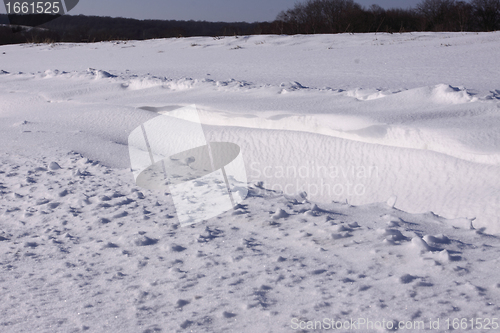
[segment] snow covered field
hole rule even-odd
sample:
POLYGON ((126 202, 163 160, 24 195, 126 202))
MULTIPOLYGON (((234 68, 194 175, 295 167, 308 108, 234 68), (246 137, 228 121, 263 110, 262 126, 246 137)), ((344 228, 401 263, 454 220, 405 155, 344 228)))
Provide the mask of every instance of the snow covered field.
POLYGON ((432 33, 192 38, 88 44, 24 45, 0 46, 0 312, 0 332, 284 332, 329 330, 333 321, 357 322, 343 331, 374 332, 404 326, 399 330, 444 332, 464 317, 460 331, 492 332, 499 329, 500 171, 500 33, 432 33), (207 141, 235 143, 240 147, 248 180, 249 196, 234 209, 200 223, 181 227, 170 192, 146 190, 134 184, 128 145, 129 134, 146 122, 188 105, 196 105, 207 141))

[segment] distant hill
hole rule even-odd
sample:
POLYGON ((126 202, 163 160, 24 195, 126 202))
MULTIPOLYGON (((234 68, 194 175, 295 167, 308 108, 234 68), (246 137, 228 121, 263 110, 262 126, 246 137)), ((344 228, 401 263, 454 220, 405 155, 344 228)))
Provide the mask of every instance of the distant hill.
MULTIPOLYGON (((247 35, 263 33, 272 33, 268 28, 271 23, 263 22, 248 23, 244 22, 222 22, 159 20, 143 20, 79 15, 77 16, 65 15, 39 26, 44 29, 28 29, 15 25, 9 25, 9 18, 4 14, 0 14, 0 36, 0 45, 5 44, 31 42, 97 42, 107 40, 139 40, 159 38, 200 36, 220 36, 247 35)), ((33 15, 33 26, 40 19, 39 15, 33 15)), ((24 17, 23 22, 26 22, 26 14, 24 17)))

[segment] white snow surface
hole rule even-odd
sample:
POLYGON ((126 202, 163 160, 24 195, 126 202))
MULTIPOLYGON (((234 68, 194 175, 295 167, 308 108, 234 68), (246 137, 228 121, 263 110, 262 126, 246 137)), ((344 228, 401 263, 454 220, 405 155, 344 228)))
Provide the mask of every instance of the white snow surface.
MULTIPOLYGON (((293 36, 245 36, 218 38, 183 38, 86 44, 0 45, 0 309, 0 332, 274 332, 307 331, 307 321, 366 319, 394 323, 424 321, 428 331, 430 321, 440 320, 439 332, 447 331, 446 319, 498 318, 500 287, 498 275, 500 212, 500 33, 430 33, 293 36), (207 141, 236 143, 241 148, 250 188, 248 199, 222 215, 185 227, 180 226, 170 193, 144 190, 134 184, 127 144, 130 132, 150 119, 186 105, 196 105, 207 141)), ((359 332, 386 331, 388 327, 373 329, 357 326, 359 332)))

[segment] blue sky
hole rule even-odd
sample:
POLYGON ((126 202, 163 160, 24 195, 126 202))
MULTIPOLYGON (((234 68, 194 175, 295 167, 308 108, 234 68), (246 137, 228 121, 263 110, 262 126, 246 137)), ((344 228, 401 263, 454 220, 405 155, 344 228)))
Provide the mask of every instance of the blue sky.
MULTIPOLYGON (((260 21, 272 21, 280 11, 293 7, 296 2, 303 2, 294 0, 172 0, 80 0, 78 5, 70 12, 73 16, 77 14, 145 19, 205 20, 210 21, 245 21, 249 22, 260 21)), ((421 0, 355 0, 355 2, 367 7, 375 3, 385 8, 405 8, 416 5, 421 0)), ((5 8, 2 6, 1 12, 5 12, 5 8)))

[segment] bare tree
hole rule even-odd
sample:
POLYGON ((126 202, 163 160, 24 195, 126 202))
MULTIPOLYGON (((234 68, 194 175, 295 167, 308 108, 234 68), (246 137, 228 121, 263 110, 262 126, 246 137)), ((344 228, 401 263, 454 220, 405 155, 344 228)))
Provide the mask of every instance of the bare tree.
POLYGON ((455 7, 457 22, 460 31, 470 31, 472 27, 473 17, 473 8, 471 4, 464 1, 460 1, 458 2, 457 2, 455 7))
POLYGON ((485 30, 490 31, 500 29, 500 0, 472 0, 471 4, 468 0, 423 0, 413 9, 384 9, 377 5, 372 5, 367 10, 352 0, 307 0, 303 3, 298 3, 291 9, 280 13, 276 19, 281 33, 289 33, 294 34, 303 33, 307 34, 314 33, 373 32, 383 31, 388 32, 425 31, 460 31, 485 30))
POLYGON ((500 0, 473 0, 471 4, 473 8, 475 16, 481 29, 488 31, 492 31, 500 29, 500 0))
POLYGON ((370 27, 368 31, 372 31, 374 27, 376 29, 375 32, 378 32, 380 29, 385 20, 386 12, 383 8, 378 5, 374 4, 372 5, 371 5, 369 9, 369 13, 371 14, 371 18, 372 22, 371 21, 370 27))
POLYGON ((329 28, 330 32, 345 32, 354 22, 350 22, 352 18, 352 13, 358 9, 362 8, 352 0, 323 0, 323 6, 325 15, 326 23, 329 28))
POLYGON ((421 14, 424 20, 425 28, 430 30, 441 31, 448 30, 452 30, 453 23, 453 19, 452 14, 456 5, 455 0, 422 0, 416 7, 417 12, 421 14))

